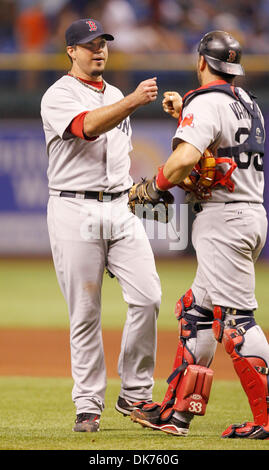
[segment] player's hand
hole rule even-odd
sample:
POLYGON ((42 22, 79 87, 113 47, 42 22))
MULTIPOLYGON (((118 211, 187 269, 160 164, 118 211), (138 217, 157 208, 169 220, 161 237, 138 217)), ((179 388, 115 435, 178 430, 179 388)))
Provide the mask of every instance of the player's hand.
POLYGON ((178 119, 182 108, 182 98, 179 93, 178 93, 174 91, 167 91, 163 94, 164 98, 162 102, 163 110, 170 115, 175 118, 178 119))
POLYGON ((157 81, 157 77, 153 77, 153 78, 148 79, 141 82, 137 87, 133 94, 134 94, 136 100, 138 105, 145 105, 150 103, 156 100, 158 93, 157 81))

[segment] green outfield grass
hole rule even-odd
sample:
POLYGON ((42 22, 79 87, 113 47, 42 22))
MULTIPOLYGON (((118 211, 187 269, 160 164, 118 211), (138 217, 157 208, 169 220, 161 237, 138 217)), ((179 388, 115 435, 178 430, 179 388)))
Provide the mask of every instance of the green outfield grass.
MULTIPOLYGON (((68 315, 66 305, 58 285, 51 260, 0 260, 0 327, 26 327, 68 328, 68 315)), ((174 307, 177 300, 190 286, 195 274, 196 264, 194 260, 179 259, 173 262, 157 260, 157 267, 162 286, 162 301, 158 323, 159 329, 175 329, 174 307)), ((102 307, 102 322, 104 327, 116 329, 122 327, 126 314, 127 306, 122 297, 121 289, 116 279, 112 279, 105 273, 103 286, 102 307)), ((256 294, 259 306, 256 316, 257 322, 265 329, 269 330, 269 291, 268 287, 269 273, 269 263, 259 262, 256 267, 256 294)))
MULTIPOLYGON (((269 450, 269 441, 222 439, 220 434, 231 423, 250 420, 249 409, 246 399, 239 384, 233 381, 229 382, 216 381, 212 387, 211 399, 205 417, 196 417, 193 422, 188 437, 179 437, 171 436, 145 428, 131 421, 129 417, 125 418, 113 409, 120 389, 118 380, 109 380, 106 398, 106 407, 101 420, 100 433, 72 433, 75 413, 70 397, 72 385, 71 379, 37 378, 12 378, 0 377, 0 413, 1 417, 0 432, 0 450, 131 450, 269 450)), ((154 392, 154 399, 161 400, 166 388, 165 381, 156 381, 154 392)))
MULTIPOLYGON (((72 378, 0 377, 0 450, 185 450, 268 450, 269 441, 230 440, 220 439, 221 432, 231 423, 251 420, 249 405, 238 381, 214 381, 211 396, 206 416, 195 418, 188 438, 179 438, 145 429, 125 418, 115 411, 114 407, 120 388, 119 380, 108 380, 106 404, 101 423, 101 431, 95 434, 73 433, 72 428, 75 417, 75 410, 71 400, 72 378)), ((58 286, 53 266, 50 260, 34 260, 30 261, 2 260, 0 264, 0 327, 29 328, 68 328, 68 317, 65 302, 58 286)), ((181 259, 176 262, 157 261, 157 267, 162 283, 163 297, 159 320, 159 329, 174 329, 176 325, 173 312, 176 300, 189 288, 195 273, 196 266, 194 261, 181 259)), ((111 279, 105 274, 103 289, 103 327, 108 328, 120 328, 124 321, 127 307, 122 298, 121 290, 116 279, 111 279)), ((260 307, 257 313, 257 320, 263 328, 269 330, 269 320, 267 310, 269 299, 268 279, 269 265, 261 262, 257 266, 257 297, 260 307)), ((162 399, 167 386, 165 380, 156 380, 153 398, 158 401, 162 399)))

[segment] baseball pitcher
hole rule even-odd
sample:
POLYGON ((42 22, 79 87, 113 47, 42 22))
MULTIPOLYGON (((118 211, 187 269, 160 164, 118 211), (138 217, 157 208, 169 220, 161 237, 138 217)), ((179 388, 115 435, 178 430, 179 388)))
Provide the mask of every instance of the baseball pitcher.
POLYGON ((120 90, 102 79, 108 56, 107 42, 115 39, 109 34, 105 33, 101 24, 93 19, 81 19, 71 24, 66 33, 67 53, 71 62, 70 72, 63 76, 46 91, 40 103, 48 157, 48 181, 49 185, 48 226, 54 264, 59 284, 68 306, 70 321, 70 339, 72 374, 74 381, 72 395, 77 415, 74 430, 80 432, 94 432, 99 430, 100 417, 104 407, 106 384, 106 372, 101 329, 101 288, 105 269, 120 282, 124 299, 128 305, 127 317, 124 328, 118 366, 121 383, 116 409, 124 415, 130 415, 137 401, 143 403, 151 401, 156 350, 156 323, 161 297, 160 282, 156 270, 153 254, 141 220, 133 215, 128 207, 128 192, 133 183, 129 173, 132 129, 129 116, 139 107, 153 102, 157 96, 157 86, 155 77, 142 81, 132 93, 125 97, 120 90))
POLYGON ((213 375, 210 365, 213 359, 217 342, 221 342, 229 355, 248 399, 254 421, 231 425, 222 433, 223 438, 269 439, 269 416, 268 412, 269 394, 269 345, 261 329, 256 323, 254 316, 256 308, 254 266, 265 243, 267 232, 267 218, 263 203, 264 180, 263 165, 265 133, 263 117, 254 96, 235 85, 235 77, 245 74, 240 64, 241 50, 240 44, 228 32, 214 31, 205 35, 200 41, 197 70, 200 87, 187 93, 183 98, 176 92, 164 93, 163 109, 178 120, 178 125, 173 141, 173 152, 155 177, 137 188, 137 192, 144 195, 144 202, 177 185, 185 190, 196 216, 192 231, 192 240, 197 256, 197 271, 192 286, 177 302, 175 312, 179 325, 180 338, 172 372, 168 380, 168 388, 162 403, 152 403, 132 412, 131 417, 134 421, 146 426, 179 436, 187 436, 193 415, 204 415, 209 398, 213 375))

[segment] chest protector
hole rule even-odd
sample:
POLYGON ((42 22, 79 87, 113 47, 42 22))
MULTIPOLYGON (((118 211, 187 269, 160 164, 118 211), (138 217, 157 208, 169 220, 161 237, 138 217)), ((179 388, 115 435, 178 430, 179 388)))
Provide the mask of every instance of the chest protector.
MULTIPOLYGON (((184 97, 182 110, 198 95, 213 92, 218 92, 228 94, 232 99, 240 102, 247 112, 251 119, 251 129, 239 127, 235 137, 238 142, 237 146, 221 147, 217 149, 216 165, 224 163, 228 163, 231 167, 225 173, 216 170, 214 181, 211 188, 217 185, 225 186, 230 192, 234 192, 234 184, 231 180, 231 175, 235 168, 248 168, 252 154, 257 154, 263 157, 264 153, 264 149, 265 133, 259 110, 253 95, 247 93, 252 102, 247 102, 241 95, 238 88, 226 83, 196 89, 187 93, 184 97), (240 161, 240 153, 246 153, 248 157, 248 161, 240 161), (246 140, 240 144, 240 139, 241 135, 247 135, 246 140)), ((261 163, 256 156, 254 159, 254 165, 257 171, 263 171, 263 160, 261 163)), ((182 119, 182 111, 179 120, 179 126, 182 119)))

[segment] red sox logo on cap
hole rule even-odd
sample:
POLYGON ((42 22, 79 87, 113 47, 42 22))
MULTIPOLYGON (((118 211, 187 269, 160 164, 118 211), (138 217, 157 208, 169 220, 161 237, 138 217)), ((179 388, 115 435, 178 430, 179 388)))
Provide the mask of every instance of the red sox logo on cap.
POLYGON ((93 20, 89 20, 85 22, 89 25, 89 29, 92 33, 92 31, 96 31, 97 30, 97 26, 95 22, 93 20))

